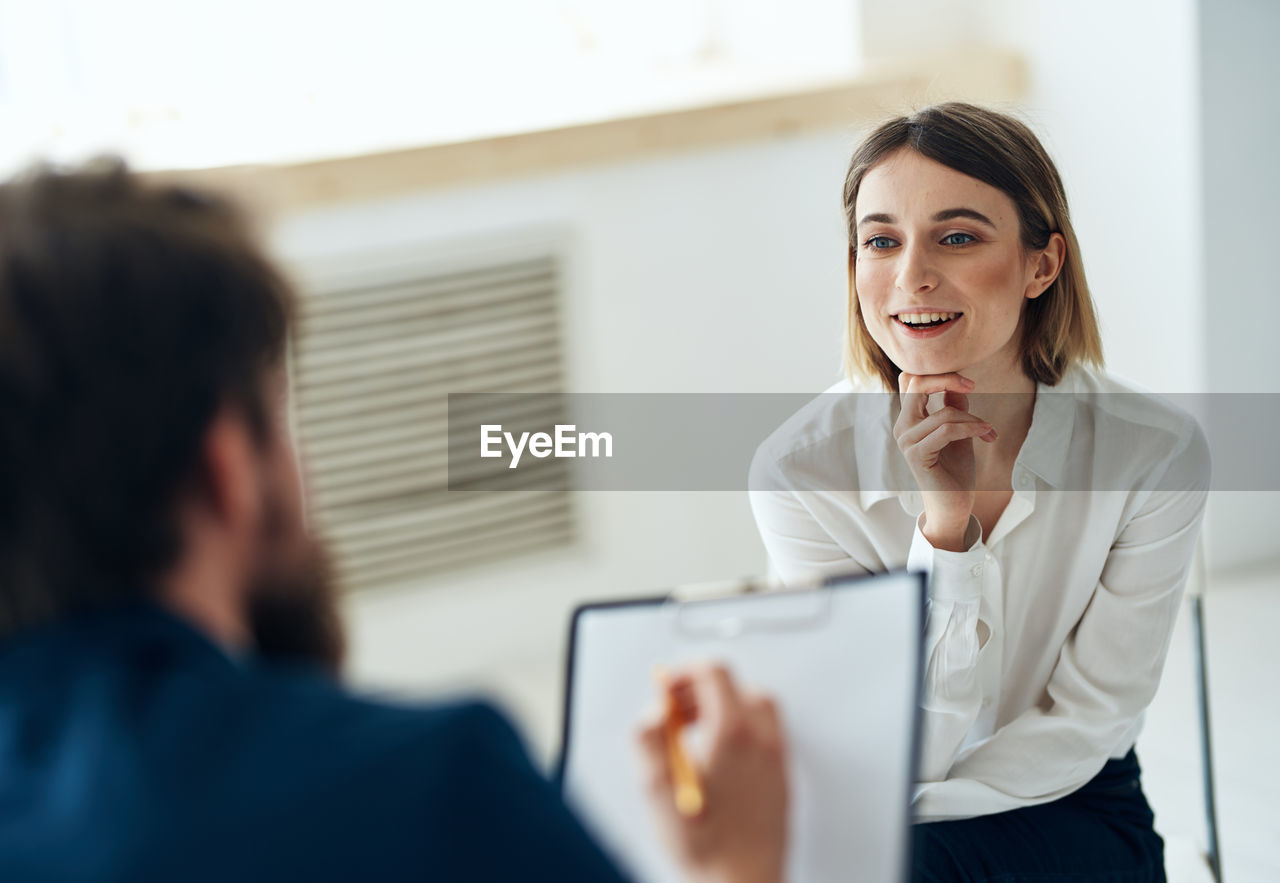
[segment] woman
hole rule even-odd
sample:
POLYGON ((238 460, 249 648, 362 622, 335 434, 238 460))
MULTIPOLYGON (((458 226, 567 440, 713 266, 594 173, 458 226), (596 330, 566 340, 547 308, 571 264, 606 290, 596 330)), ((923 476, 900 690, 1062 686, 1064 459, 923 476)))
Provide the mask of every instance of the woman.
POLYGON ((752 468, 752 506, 773 567, 786 583, 832 573, 909 566, 929 573, 922 766, 916 796, 915 874, 921 880, 1047 879, 1164 880, 1162 842, 1154 829, 1131 748, 1157 683, 1201 524, 1209 479, 1205 437, 1189 416, 1104 374, 1096 319, 1059 174, 1034 134, 1015 118, 953 102, 880 125, 853 154, 843 192, 849 239, 849 316, 846 331, 846 381, 833 391, 865 394, 819 397, 762 444, 752 468))

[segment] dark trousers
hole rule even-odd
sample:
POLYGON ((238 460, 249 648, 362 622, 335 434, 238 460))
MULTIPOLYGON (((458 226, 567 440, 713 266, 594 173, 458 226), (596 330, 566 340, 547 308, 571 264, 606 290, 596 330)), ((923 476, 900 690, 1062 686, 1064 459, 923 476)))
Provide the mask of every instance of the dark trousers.
POLYGON ((1054 802, 971 819, 920 824, 913 827, 913 882, 920 883, 1044 883, 1048 881, 1091 881, 1095 883, 1165 883, 1162 840, 1154 830, 1152 812, 1141 789, 1140 768, 1132 749, 1124 759, 1109 760, 1098 775, 1077 791, 1054 802))

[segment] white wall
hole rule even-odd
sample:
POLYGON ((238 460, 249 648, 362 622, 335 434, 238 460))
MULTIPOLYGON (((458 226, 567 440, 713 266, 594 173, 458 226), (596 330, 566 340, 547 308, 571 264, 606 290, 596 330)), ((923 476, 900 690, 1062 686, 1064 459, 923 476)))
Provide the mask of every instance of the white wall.
POLYGON ((1196 229, 1186 220, 1199 214, 1196 90, 1196 9, 1194 0, 1080 0, 1071 4, 1041 0, 988 0, 983 9, 989 37, 1023 52, 1030 67, 1030 94, 1016 109, 1032 124, 1052 154, 1063 177, 1093 296, 1100 314, 1108 368, 1159 392, 1194 392, 1202 389, 1204 352, 1199 287, 1201 244, 1196 229))
POLYGON ((1190 224, 1205 254, 1203 319, 1211 358, 1207 366, 1210 388, 1220 391, 1280 393, 1280 361, 1277 357, 1276 330, 1268 319, 1280 305, 1280 275, 1276 270, 1276 218, 1280 200, 1280 171, 1277 167, 1277 149, 1280 144, 1280 56, 1274 43, 1280 35, 1280 5, 1270 0, 1201 0, 1199 12, 1201 67, 1199 97, 1202 104, 1203 216, 1190 224))
MULTIPOLYGON (((1274 84, 1280 81, 1280 58, 1270 43, 1280 31, 1280 5, 1266 0, 1090 0, 1068 4, 1039 0, 989 0, 981 12, 991 36, 1024 52, 1030 64, 1031 91, 1022 108, 1053 153, 1065 181, 1092 291, 1100 314, 1109 369, 1158 392, 1280 392, 1280 372, 1268 320, 1241 321, 1240 316, 1268 317, 1280 300, 1280 284, 1270 265, 1274 247, 1269 212, 1280 200, 1280 175, 1272 157, 1280 136, 1280 107, 1274 97, 1274 84)), ((1280 560, 1280 544, 1269 534, 1280 512, 1280 493, 1214 492, 1210 501, 1206 531, 1212 568, 1232 568, 1280 560)))
MULTIPOLYGON (((1276 331, 1271 319, 1280 306, 1280 277, 1276 271, 1276 207, 1280 205, 1280 171, 1276 165, 1276 149, 1280 141, 1280 102, 1276 97, 1276 84, 1280 83, 1280 55, 1273 44, 1280 33, 1280 5, 1270 0, 1201 0, 1199 7, 1201 73, 1199 91, 1203 122, 1201 134, 1203 213, 1188 224, 1204 253, 1201 316, 1206 335, 1208 388, 1214 392, 1280 393, 1280 360, 1277 356, 1276 331)), ((1233 564, 1280 556, 1275 526, 1280 517, 1280 493, 1218 493, 1211 502, 1210 551, 1215 562, 1233 564)), ((1258 445, 1276 446, 1275 438, 1257 440, 1258 445)))

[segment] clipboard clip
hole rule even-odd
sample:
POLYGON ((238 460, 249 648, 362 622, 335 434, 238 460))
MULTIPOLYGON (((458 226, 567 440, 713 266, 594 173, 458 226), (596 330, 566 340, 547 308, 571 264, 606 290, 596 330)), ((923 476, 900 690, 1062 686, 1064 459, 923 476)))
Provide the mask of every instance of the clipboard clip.
POLYGON ((828 621, 831 614, 832 595, 820 586, 786 589, 777 585, 750 580, 737 580, 712 583, 693 584, 676 588, 663 603, 664 613, 673 629, 689 637, 701 639, 731 639, 746 633, 776 633, 812 629, 828 621), (754 610, 748 614, 732 603, 753 595, 763 603, 750 605, 754 610))

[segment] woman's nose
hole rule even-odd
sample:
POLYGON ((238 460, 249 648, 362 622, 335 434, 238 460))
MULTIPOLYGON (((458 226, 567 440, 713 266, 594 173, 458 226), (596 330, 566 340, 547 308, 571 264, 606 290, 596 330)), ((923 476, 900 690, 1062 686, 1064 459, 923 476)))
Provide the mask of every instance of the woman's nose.
POLYGON ((938 279, 926 248, 913 244, 903 245, 899 253, 899 261, 895 283, 899 290, 906 293, 927 292, 937 287, 938 279))

